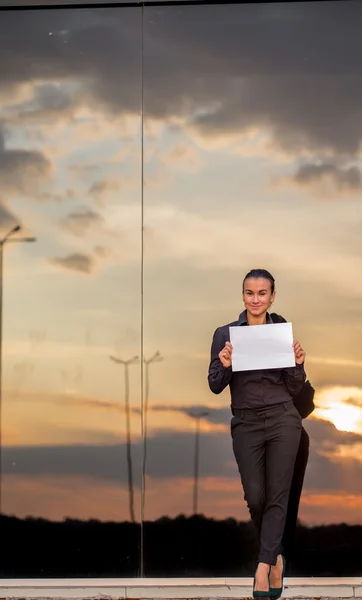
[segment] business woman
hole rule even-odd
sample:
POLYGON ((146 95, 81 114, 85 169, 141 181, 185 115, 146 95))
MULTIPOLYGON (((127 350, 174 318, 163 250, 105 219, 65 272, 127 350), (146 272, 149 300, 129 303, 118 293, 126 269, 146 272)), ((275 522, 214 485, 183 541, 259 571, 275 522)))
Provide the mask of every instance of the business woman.
POLYGON ((254 579, 253 598, 279 598, 282 593, 285 564, 281 545, 285 525, 289 495, 295 462, 301 436, 302 420, 293 402, 293 396, 299 393, 306 379, 304 368, 305 353, 299 341, 294 342, 295 367, 290 368, 232 372, 232 348, 229 335, 229 326, 251 326, 273 323, 268 311, 275 298, 275 280, 267 270, 251 270, 244 278, 242 295, 245 308, 237 321, 216 329, 213 338, 208 378, 210 389, 216 394, 221 393, 229 384, 232 410, 231 431, 234 455, 236 459, 246 500, 259 542, 259 557, 254 579))

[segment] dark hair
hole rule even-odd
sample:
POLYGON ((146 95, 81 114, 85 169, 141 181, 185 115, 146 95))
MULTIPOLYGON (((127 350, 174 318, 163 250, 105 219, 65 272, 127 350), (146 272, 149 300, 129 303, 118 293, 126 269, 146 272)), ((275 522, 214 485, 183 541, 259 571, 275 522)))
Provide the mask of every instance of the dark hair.
POLYGON ((245 281, 250 278, 263 278, 269 280, 269 281, 271 285, 271 292, 274 293, 275 289, 275 280, 273 276, 267 270, 263 269, 253 269, 244 277, 243 284, 243 292, 244 290, 245 281))

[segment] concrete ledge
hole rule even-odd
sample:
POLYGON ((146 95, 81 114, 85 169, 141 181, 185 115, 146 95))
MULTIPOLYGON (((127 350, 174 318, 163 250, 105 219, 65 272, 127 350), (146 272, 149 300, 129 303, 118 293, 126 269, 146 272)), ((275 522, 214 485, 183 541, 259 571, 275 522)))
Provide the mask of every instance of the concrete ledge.
MULTIPOLYGON (((252 578, 160 578, 158 579, 55 579, 23 580, 7 579, 0 580, 0 599, 70 599, 145 600, 162 599, 166 600, 177 599, 183 600, 198 599, 220 600, 234 598, 252 598, 252 578)), ((362 600, 362 577, 354 578, 285 578, 285 584, 284 597, 297 599, 312 598, 318 599, 341 598, 358 598, 362 600)))

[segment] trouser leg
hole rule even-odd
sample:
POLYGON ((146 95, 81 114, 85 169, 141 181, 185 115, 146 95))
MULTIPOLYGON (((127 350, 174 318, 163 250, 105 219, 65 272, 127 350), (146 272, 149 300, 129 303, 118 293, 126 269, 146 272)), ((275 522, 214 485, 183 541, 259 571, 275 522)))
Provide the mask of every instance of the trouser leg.
POLYGON ((244 491, 244 495, 256 533, 258 541, 260 540, 260 534, 265 501, 265 433, 264 420, 254 412, 245 416, 237 417, 233 417, 231 424, 231 430, 233 442, 233 449, 240 475, 242 484, 244 491))
POLYGON ((291 401, 279 408, 266 413, 266 431, 265 466, 265 503, 261 527, 259 561, 274 565, 281 550, 282 537, 284 532, 289 497, 295 462, 301 435, 301 418, 291 401))

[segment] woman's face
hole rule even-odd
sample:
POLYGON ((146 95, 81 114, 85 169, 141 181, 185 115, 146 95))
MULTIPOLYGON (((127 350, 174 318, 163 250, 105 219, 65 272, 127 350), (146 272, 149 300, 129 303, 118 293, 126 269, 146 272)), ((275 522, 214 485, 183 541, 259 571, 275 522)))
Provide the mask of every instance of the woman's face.
POLYGON ((248 278, 244 284, 243 297, 244 305, 248 312, 254 316, 260 316, 266 313, 268 310, 275 297, 275 293, 272 293, 271 288, 271 283, 268 279, 262 278, 248 278))

